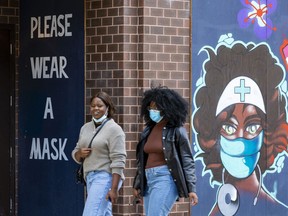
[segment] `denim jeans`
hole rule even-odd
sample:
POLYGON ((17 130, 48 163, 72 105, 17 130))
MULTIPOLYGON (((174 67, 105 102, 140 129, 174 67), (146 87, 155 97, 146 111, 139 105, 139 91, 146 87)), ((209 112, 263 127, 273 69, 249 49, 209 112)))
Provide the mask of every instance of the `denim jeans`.
MULTIPOLYGON (((112 216, 112 204, 111 202, 106 200, 106 196, 108 192, 112 185, 112 175, 109 173, 105 171, 92 171, 87 174, 86 179, 87 198, 85 204, 84 210, 82 216, 112 216)), ((122 181, 120 181, 118 190, 122 186, 122 181)))
POLYGON ((145 192, 144 201, 144 206, 145 212, 147 216, 167 216, 169 213, 178 197, 178 193, 177 188, 169 171, 167 165, 160 166, 146 169, 145 172, 147 180, 147 187, 145 192))

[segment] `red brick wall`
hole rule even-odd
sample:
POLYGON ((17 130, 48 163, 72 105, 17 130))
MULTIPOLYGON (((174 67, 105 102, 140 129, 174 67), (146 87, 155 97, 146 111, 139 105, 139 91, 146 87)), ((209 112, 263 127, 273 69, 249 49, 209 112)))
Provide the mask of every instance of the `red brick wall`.
POLYGON ((17 24, 18 27, 19 21, 19 0, 1 0, 0 3, 0 23, 3 24, 17 24))
POLYGON ((15 29, 15 43, 16 57, 18 57, 19 53, 19 0, 0 0, 0 24, 6 24, 13 25, 13 26, 15 29))
MULTIPOLYGON (((86 0, 86 108, 87 120, 91 118, 89 114, 89 97, 99 90, 107 91, 112 97, 118 108, 118 113, 116 120, 123 128, 126 134, 126 146, 128 155, 125 173, 126 177, 118 204, 113 207, 114 215, 142 215, 143 206, 133 207, 132 183, 135 172, 135 149, 139 135, 143 128, 143 122, 139 115, 139 111, 142 93, 146 89, 161 84, 174 89, 190 101, 190 15, 190 1, 186 0, 173 1, 169 0, 128 0, 124 1, 102 0, 86 0)), ((189 215, 189 204, 182 198, 173 208, 171 215, 189 215)))

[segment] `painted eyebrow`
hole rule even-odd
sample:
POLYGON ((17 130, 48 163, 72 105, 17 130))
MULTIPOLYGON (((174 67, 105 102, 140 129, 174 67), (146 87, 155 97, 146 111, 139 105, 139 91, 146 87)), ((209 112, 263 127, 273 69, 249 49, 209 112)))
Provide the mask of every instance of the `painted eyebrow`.
POLYGON ((238 126, 238 124, 239 124, 235 115, 232 115, 228 120, 232 122, 234 124, 238 126))
MULTIPOLYGON (((254 118, 257 118, 257 120, 260 119, 261 120, 260 116, 258 114, 254 114, 254 115, 249 116, 245 119, 244 124, 245 126, 247 122, 254 118)), ((261 122, 260 120, 259 123, 261 122)))

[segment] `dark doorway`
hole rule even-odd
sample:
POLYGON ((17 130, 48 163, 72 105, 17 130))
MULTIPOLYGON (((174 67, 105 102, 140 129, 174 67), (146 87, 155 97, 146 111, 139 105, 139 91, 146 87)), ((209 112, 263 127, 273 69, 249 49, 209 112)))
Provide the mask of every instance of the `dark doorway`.
POLYGON ((0 25, 0 71, 1 75, 0 80, 0 111, 1 115, 0 134, 0 153, 1 151, 0 164, 1 175, 0 182, 0 216, 13 215, 15 191, 14 187, 15 167, 14 159, 15 135, 15 123, 14 88, 15 61, 14 44, 14 30, 13 26, 9 25, 0 25))

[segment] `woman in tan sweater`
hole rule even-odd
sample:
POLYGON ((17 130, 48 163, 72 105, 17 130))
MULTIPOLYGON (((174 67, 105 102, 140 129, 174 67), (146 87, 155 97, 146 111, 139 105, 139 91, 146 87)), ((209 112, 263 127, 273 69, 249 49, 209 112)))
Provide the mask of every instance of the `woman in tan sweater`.
POLYGON ((125 166, 126 159, 125 140, 125 135, 121 127, 112 119, 115 109, 111 99, 107 93, 103 92, 100 92, 91 98, 91 102, 90 109, 93 120, 83 125, 80 131, 78 142, 75 148, 72 152, 72 156, 75 162, 79 163, 83 162, 84 176, 87 186, 87 198, 82 216, 97 215, 112 215, 112 204, 115 203, 118 197, 118 191, 124 179, 123 171, 125 166), (105 121, 105 125, 100 130, 92 141, 90 149, 88 146, 93 136, 105 121))

